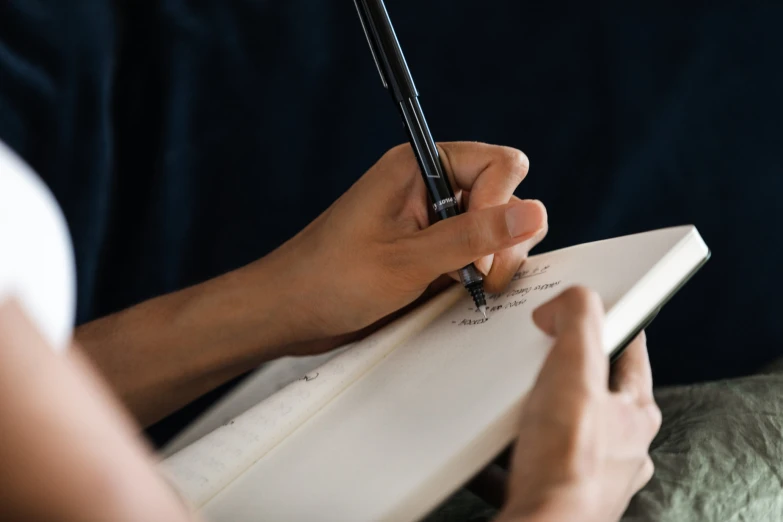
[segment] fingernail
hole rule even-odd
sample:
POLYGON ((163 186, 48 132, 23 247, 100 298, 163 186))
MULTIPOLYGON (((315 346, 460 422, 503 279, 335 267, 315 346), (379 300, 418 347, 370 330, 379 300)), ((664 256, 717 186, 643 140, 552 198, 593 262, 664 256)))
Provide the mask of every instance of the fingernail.
POLYGON ((538 231, 540 224, 540 210, 537 204, 530 202, 523 202, 512 206, 507 209, 505 215, 507 227, 509 233, 511 237, 518 237, 533 234, 538 231))

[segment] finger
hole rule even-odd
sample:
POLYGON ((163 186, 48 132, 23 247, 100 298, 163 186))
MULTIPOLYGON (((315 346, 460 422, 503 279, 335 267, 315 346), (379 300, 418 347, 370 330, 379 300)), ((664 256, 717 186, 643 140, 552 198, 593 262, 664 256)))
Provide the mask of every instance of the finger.
MULTIPOLYGON (((508 287, 512 279, 527 259, 531 250, 543 240, 547 233, 548 229, 546 222, 546 216, 544 216, 544 224, 532 238, 494 255, 490 270, 484 279, 485 289, 492 293, 501 292, 508 287)), ((481 260, 487 259, 486 257, 481 260)))
POLYGON ((608 377, 608 359, 603 351, 602 338, 604 311, 600 298, 593 292, 581 287, 572 287, 534 311, 534 321, 542 330, 556 338, 539 375, 537 386, 555 395, 562 394, 565 389, 580 393, 605 391, 608 377))
POLYGON ((633 486, 633 494, 637 493, 647 485, 654 476, 655 467, 653 462, 649 455, 643 460, 643 462, 632 482, 633 486))
POLYGON ((521 151, 508 147, 472 142, 451 142, 438 144, 444 166, 451 180, 458 189, 470 191, 470 205, 472 209, 487 208, 508 202, 516 189, 528 173, 530 160, 521 151))
MULTIPOLYGON (((500 252, 479 258, 474 262, 477 268, 484 276, 484 286, 486 291, 490 293, 500 292, 507 288, 514 276, 528 257, 531 250, 543 240, 548 231, 548 227, 546 209, 542 206, 544 216, 540 218, 543 222, 537 233, 529 239, 500 252)), ((512 195, 511 202, 524 202, 519 198, 512 195)), ((455 280, 459 280, 458 272, 451 275, 455 280)))
POLYGON ((650 446, 660 429, 662 418, 660 409, 654 401, 648 404, 640 405, 624 394, 616 394, 610 398, 608 409, 609 415, 613 426, 611 436, 614 440, 612 444, 616 455, 623 455, 627 458, 632 459, 637 458, 640 452, 648 453, 650 446))
POLYGON ((522 201, 464 214, 437 223, 417 233, 412 240, 414 245, 408 245, 416 260, 415 269, 424 271, 423 277, 431 278, 460 269, 485 255, 503 250, 530 239, 538 232, 544 213, 541 203, 533 201, 522 201))
POLYGON ((616 392, 630 395, 632 400, 640 404, 653 403, 653 384, 651 368, 647 348, 646 335, 643 330, 626 349, 623 355, 616 362, 612 370, 611 381, 611 389, 616 392))
MULTIPOLYGON (((494 254, 490 254, 477 259, 474 263, 477 269, 485 276, 489 275, 494 259, 494 254)), ((461 203, 460 207, 466 211, 470 211, 470 190, 460 190, 460 195, 461 203)), ((520 201, 522 200, 513 195, 509 201, 520 201)))
MULTIPOLYGON (((529 169, 529 160, 521 151, 508 147, 472 142, 452 142, 439 145, 442 160, 448 176, 460 191, 470 191, 469 206, 469 211, 481 210, 507 203, 513 198, 514 192, 526 176, 529 169)), ((490 274, 494 261, 494 256, 490 255, 477 260, 476 265, 489 279, 489 285, 496 284, 495 280, 502 279, 502 275, 494 275, 490 274)), ((513 263, 513 260, 505 260, 501 272, 513 263)), ((503 257, 509 254, 499 254, 503 257)))
POLYGON ((615 496, 617 504, 609 520, 619 520, 627 510, 630 503, 634 496, 647 485, 653 476, 654 472, 654 466, 652 461, 648 455, 644 459, 631 461, 630 463, 623 463, 617 471, 618 475, 615 482, 620 489, 615 496))

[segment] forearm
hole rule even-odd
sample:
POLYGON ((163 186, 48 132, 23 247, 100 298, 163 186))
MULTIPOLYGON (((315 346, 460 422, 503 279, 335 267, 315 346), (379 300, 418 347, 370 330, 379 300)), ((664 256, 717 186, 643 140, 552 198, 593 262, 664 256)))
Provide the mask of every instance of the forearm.
POLYGON ((153 458, 146 445, 134 435, 134 426, 84 360, 76 345, 67 354, 54 354, 15 303, 0 304, 0 412, 0 430, 3 442, 0 447, 0 520, 54 520, 63 521, 110 520, 120 522, 158 520, 195 522, 156 470, 153 458))
POLYGON ((126 310, 81 326, 74 334, 78 342, 140 423, 149 425, 223 383, 269 360, 284 355, 293 343, 306 342, 312 333, 303 327, 304 321, 297 321, 297 300, 302 298, 290 283, 285 287, 281 277, 266 277, 267 273, 275 275, 274 257, 198 285, 142 303, 126 310))

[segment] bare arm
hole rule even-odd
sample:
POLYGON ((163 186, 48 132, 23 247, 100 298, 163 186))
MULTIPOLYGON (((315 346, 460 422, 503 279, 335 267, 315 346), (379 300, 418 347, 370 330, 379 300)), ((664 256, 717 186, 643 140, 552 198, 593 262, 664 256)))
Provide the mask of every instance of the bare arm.
POLYGON ((141 424, 149 425, 223 383, 269 360, 299 351, 323 351, 337 346, 341 341, 339 337, 324 338, 306 326, 306 321, 298 314, 306 314, 308 289, 298 290, 295 283, 289 283, 284 290, 277 264, 279 256, 272 255, 256 263, 196 286, 153 299, 126 310, 83 325, 75 333, 76 340, 141 424), (307 345, 299 350, 297 344, 307 345))
POLYGON ((604 310, 598 295, 583 288, 571 288, 535 311, 534 320, 540 329, 554 338, 554 344, 532 390, 528 395, 522 408, 520 432, 515 447, 508 484, 506 505, 496 522, 551 522, 560 521, 607 522, 620 520, 631 499, 652 478, 654 467, 649 455, 649 447, 661 424, 661 414, 654 400, 652 378, 644 333, 636 338, 610 372, 609 361, 602 349, 604 310))
POLYGON ((220 384, 275 357, 321 353, 376 327, 421 297, 434 281, 478 259, 486 273, 485 288, 490 293, 506 286, 531 249, 547 233, 546 212, 541 202, 517 200, 512 193, 527 174, 527 158, 520 152, 509 148, 477 143, 442 144, 443 158, 455 186, 466 193, 467 213, 429 226, 427 193, 410 146, 396 147, 381 158, 352 188, 304 230, 267 257, 217 279, 145 303, 78 328, 75 337, 141 424, 149 425, 220 384))
POLYGON ((163 520, 174 522, 195 522, 196 518, 178 499, 175 493, 155 471, 155 464, 150 452, 136 436, 137 429, 76 349, 60 356, 49 348, 16 304, 0 302, 0 438, 0 520, 83 522, 99 521, 136 522, 163 520))

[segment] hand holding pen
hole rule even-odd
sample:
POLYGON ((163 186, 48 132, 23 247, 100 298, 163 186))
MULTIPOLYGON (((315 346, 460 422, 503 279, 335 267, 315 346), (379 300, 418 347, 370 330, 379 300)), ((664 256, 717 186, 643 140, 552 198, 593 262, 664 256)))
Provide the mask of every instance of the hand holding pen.
MULTIPOLYGON (((432 210, 438 220, 453 218, 461 213, 457 198, 449 180, 439 151, 429 129, 419 100, 419 96, 385 6, 382 0, 354 0, 358 14, 383 85, 389 92, 398 110, 416 158, 427 189, 432 210)), ((482 275, 473 262, 457 270, 459 278, 472 297, 477 309, 486 317, 487 308, 482 275)), ((520 153, 514 158, 527 174, 527 158, 520 153)))

